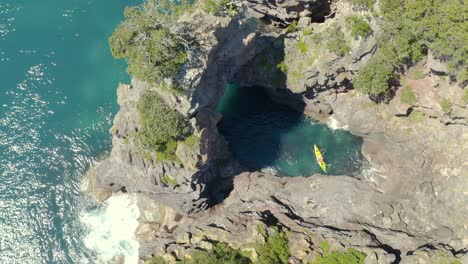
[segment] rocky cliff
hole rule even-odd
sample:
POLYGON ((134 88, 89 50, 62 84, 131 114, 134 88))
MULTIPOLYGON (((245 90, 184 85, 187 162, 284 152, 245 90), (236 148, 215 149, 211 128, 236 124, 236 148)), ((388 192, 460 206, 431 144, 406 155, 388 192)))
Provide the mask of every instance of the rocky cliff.
MULTIPOLYGON (((182 92, 176 92, 160 84, 151 84, 133 79, 130 85, 120 85, 117 91, 120 108, 111 130, 113 147, 109 157, 103 160, 88 172, 90 193, 101 202, 116 192, 137 193, 141 215, 139 228, 135 231, 140 243, 141 260, 149 260, 154 254, 172 261, 195 249, 208 249, 218 240, 235 248, 248 249, 248 245, 262 240, 257 225, 271 227, 272 219, 287 230, 292 263, 306 262, 315 258, 323 241, 329 241, 335 249, 353 247, 367 254, 366 263, 432 263, 442 257, 468 262, 468 159, 468 109, 459 85, 439 76, 443 71, 432 57, 408 70, 403 78, 412 91, 414 100, 408 100, 401 87, 390 104, 375 104, 367 96, 353 90, 351 82, 354 75, 373 55, 376 49, 375 35, 355 38, 345 31, 342 37, 348 44, 348 50, 341 56, 320 44, 316 34, 334 27, 345 28, 345 17, 364 12, 351 6, 348 1, 249 1, 236 4, 237 14, 221 12, 214 15, 198 10, 180 17, 176 30, 190 34, 197 45, 192 55, 195 59, 186 64, 176 77, 182 92), (228 82, 263 86, 274 99, 323 121, 333 120, 338 126, 364 138, 362 153, 369 162, 369 168, 358 177, 317 175, 289 178, 257 172, 247 172, 229 153, 225 140, 215 126, 221 118, 215 109, 228 82), (160 160, 154 155, 140 150, 134 136, 139 129, 137 106, 142 91, 153 90, 170 106, 189 119, 197 141, 191 144, 178 142, 175 161, 160 160), (450 99, 450 105, 442 103, 450 99)), ((370 12, 365 14, 374 31, 379 31, 377 20, 370 12)))

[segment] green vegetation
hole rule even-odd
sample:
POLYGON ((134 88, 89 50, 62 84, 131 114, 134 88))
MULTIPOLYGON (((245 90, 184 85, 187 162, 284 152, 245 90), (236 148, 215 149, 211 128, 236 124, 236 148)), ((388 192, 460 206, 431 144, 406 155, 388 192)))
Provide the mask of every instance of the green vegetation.
POLYGON ((297 24, 298 24, 297 20, 294 20, 287 28, 287 32, 289 32, 289 33, 298 31, 298 27, 297 24))
POLYGON ((166 260, 163 258, 159 256, 154 256, 156 257, 154 257, 149 261, 145 263, 147 264, 167 264, 166 260))
POLYGON ((346 54, 350 52, 350 48, 346 43, 345 37, 339 26, 336 24, 332 24, 325 32, 325 36, 326 48, 332 52, 340 56, 344 56, 346 54))
POLYGON ((223 243, 217 243, 210 252, 204 251, 196 251, 191 258, 187 258, 180 262, 183 264, 222 264, 220 263, 227 264, 248 264, 252 263, 250 259, 242 254, 239 250, 236 250, 223 243))
POLYGON ((305 43, 304 38, 301 36, 298 41, 296 45, 299 51, 303 53, 306 53, 307 51, 307 43, 305 43))
POLYGON ((209 13, 216 14, 223 10, 223 9, 227 9, 230 2, 229 0, 205 0, 203 1, 204 5, 204 10, 209 13))
POLYGON ((137 106, 139 117, 140 128, 136 135, 136 137, 141 146, 145 150, 156 152, 157 160, 175 160, 176 158, 174 154, 177 146, 177 140, 181 139, 189 134, 189 127, 187 122, 181 114, 167 106, 157 94, 157 93, 153 91, 142 94, 137 106))
POLYGON ((262 245, 258 245, 256 249, 258 254, 258 259, 256 263, 261 264, 269 264, 273 263, 280 264, 286 264, 290 254, 287 237, 285 231, 278 230, 276 234, 272 235, 268 235, 261 225, 260 229, 258 225, 256 230, 264 237, 266 242, 262 245))
POLYGON ((427 74, 423 71, 421 70, 417 70, 415 71, 411 74, 411 78, 412 78, 416 80, 423 79, 426 75, 427 74))
POLYGON ((411 105, 412 105, 417 101, 417 97, 416 96, 412 90, 411 87, 407 86, 402 90, 401 95, 401 101, 406 104, 411 105))
POLYGON ((443 112, 446 113, 450 113, 452 110, 452 104, 448 99, 444 99, 439 103, 441 107, 443 112))
POLYGON ((468 104, 468 88, 465 88, 464 91, 464 95, 463 93, 462 100, 466 103, 464 104, 468 104))
POLYGON ((285 74, 287 74, 288 70, 288 68, 287 64, 283 61, 281 62, 277 65, 277 67, 278 69, 285 74))
POLYGON ((373 6, 376 0, 350 0, 351 3, 355 6, 361 8, 368 9, 372 9, 373 6))
POLYGON ((176 179, 171 177, 167 175, 164 175, 161 180, 162 182, 163 183, 167 185, 175 186, 177 185, 177 181, 176 179))
POLYGON ((414 111, 414 110, 409 114, 408 118, 411 123, 417 123, 422 122, 425 118, 424 114, 418 111, 414 111))
POLYGON ((313 261, 308 264, 363 264, 365 260, 367 255, 364 253, 351 248, 344 252, 336 251, 330 251, 330 245, 326 242, 322 242, 321 246, 323 253, 319 256, 313 261))
POLYGON ((417 62, 431 49, 435 57, 447 64, 451 76, 455 77, 461 82, 467 81, 466 67, 468 55, 466 40, 466 25, 464 21, 464 2, 457 0, 436 0, 432 1, 412 0, 380 0, 380 15, 383 19, 380 25, 382 29, 378 37, 378 49, 374 57, 368 62, 368 66, 361 69, 353 84, 362 91, 380 99, 390 96, 392 93, 388 91, 391 87, 396 77, 395 72, 403 66, 411 66, 417 62))
POLYGON ((313 30, 309 28, 305 28, 302 32, 302 33, 304 36, 311 35, 313 34, 313 30))
POLYGON ((193 134, 189 136, 184 140, 184 142, 185 144, 190 147, 195 147, 199 145, 200 141, 200 137, 197 136, 193 134))
POLYGON ((160 10, 150 11, 154 9, 145 9, 138 7, 127 7, 124 12, 125 20, 116 29, 109 39, 110 48, 113 56, 118 59, 125 58, 128 64, 127 72, 138 79, 153 83, 165 78, 172 77, 187 60, 187 56, 184 47, 181 43, 181 38, 160 21, 163 16, 160 10))
POLYGON ((351 31, 351 35, 355 38, 362 37, 364 38, 368 36, 373 32, 371 27, 370 26, 361 16, 355 15, 350 15, 352 16, 348 16, 345 18, 346 24, 346 26, 349 31, 351 31))

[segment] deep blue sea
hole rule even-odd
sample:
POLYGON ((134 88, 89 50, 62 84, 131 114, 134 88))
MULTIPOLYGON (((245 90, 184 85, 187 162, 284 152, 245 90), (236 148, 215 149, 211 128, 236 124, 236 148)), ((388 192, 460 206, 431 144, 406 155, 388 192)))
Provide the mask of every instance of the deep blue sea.
POLYGON ((0 0, 0 263, 96 263, 100 253, 98 248, 87 245, 99 240, 99 225, 88 223, 97 221, 96 214, 79 187, 86 169, 110 148, 110 136, 108 132, 113 116, 117 109, 115 88, 119 82, 129 82, 124 62, 114 60, 109 51, 107 39, 122 18, 124 6, 139 4, 140 0, 0 0))

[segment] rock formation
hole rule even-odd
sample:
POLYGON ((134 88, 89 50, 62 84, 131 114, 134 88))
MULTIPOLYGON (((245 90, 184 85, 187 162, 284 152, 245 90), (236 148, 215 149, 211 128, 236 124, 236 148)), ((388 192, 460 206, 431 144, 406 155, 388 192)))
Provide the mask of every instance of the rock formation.
MULTIPOLYGON (((429 263, 441 254, 467 261, 468 246, 468 113, 466 102, 456 99, 448 113, 438 104, 442 98, 461 98, 461 89, 427 72, 422 82, 407 76, 407 83, 412 86, 420 102, 410 105, 401 103, 399 92, 390 104, 378 105, 352 89, 350 79, 375 52, 375 37, 354 39, 348 36, 350 51, 344 56, 338 56, 319 46, 309 47, 309 64, 301 64, 305 56, 297 48, 297 43, 311 37, 301 31, 291 32, 285 28, 298 19, 299 28, 322 32, 335 22, 343 26, 345 16, 355 12, 347 1, 264 1, 248 0, 236 16, 214 15, 199 11, 180 17, 179 28, 190 33, 198 44, 195 54, 197 61, 186 66, 177 77, 184 90, 181 94, 133 79, 131 85, 120 85, 117 91, 120 108, 111 130, 113 147, 109 157, 103 160, 88 172, 90 193, 102 202, 115 192, 138 193, 140 210, 144 213, 136 233, 140 243, 140 257, 146 261, 153 255, 165 256, 167 260, 181 258, 184 252, 199 248, 208 248, 217 240, 237 248, 262 240, 255 228, 259 224, 268 226, 268 219, 274 219, 290 232, 289 241, 293 262, 312 260, 315 255, 314 251, 323 240, 331 241, 333 248, 353 247, 368 254, 366 263, 429 263), (339 125, 364 139, 362 152, 369 163, 369 169, 359 177, 339 176, 284 177, 257 172, 246 172, 229 153, 225 140, 215 127, 220 118, 216 108, 227 83, 234 81, 247 85, 263 85, 274 99, 325 121, 331 113, 339 125), (194 147, 179 143, 176 154, 181 162, 160 161, 141 152, 134 143, 133 135, 138 129, 137 103, 142 90, 154 90, 171 106, 190 119, 195 135, 200 139, 194 147), (289 64, 288 73, 282 73, 276 65, 282 62, 289 64), (418 119, 411 118, 411 111, 421 113, 418 119)), ((429 69, 440 72, 441 66, 430 61, 429 69)), ((370 24, 377 27, 372 18, 370 24)))

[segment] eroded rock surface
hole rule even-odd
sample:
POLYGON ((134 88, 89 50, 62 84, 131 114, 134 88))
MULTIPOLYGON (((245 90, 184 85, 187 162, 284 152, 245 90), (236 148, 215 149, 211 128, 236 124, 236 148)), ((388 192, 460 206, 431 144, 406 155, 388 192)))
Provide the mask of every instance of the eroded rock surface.
POLYGON ((343 26, 344 16, 355 13, 346 1, 298 1, 246 1, 247 12, 233 17, 209 15, 200 11, 180 19, 181 30, 191 31, 198 45, 194 55, 198 59, 183 69, 177 78, 185 93, 179 94, 135 80, 118 88, 120 110, 116 116, 111 130, 113 147, 109 157, 89 171, 90 191, 98 200, 104 200, 116 192, 141 193, 140 207, 145 213, 136 232, 141 246, 140 257, 147 260, 153 255, 162 255, 171 261, 196 248, 211 248, 214 241, 224 242, 236 248, 244 248, 263 239, 256 230, 258 225, 267 225, 272 218, 288 230, 292 261, 314 259, 319 243, 330 240, 334 248, 353 247, 367 253, 366 263, 429 263, 442 254, 458 257, 467 262, 468 242, 468 133, 466 104, 455 98, 450 113, 443 112, 435 99, 461 97, 458 87, 448 84, 436 91, 424 85, 428 82, 440 83, 437 76, 426 76, 423 81, 408 80, 420 102, 413 105, 393 101, 388 105, 376 105, 365 96, 351 90, 350 79, 375 52, 375 37, 350 39, 350 52, 344 56, 335 56, 322 47, 310 47, 317 56, 301 67, 300 62, 305 55, 297 48, 298 41, 310 41, 302 32, 288 32, 282 29, 299 17, 300 27, 322 32, 333 22, 343 26), (230 155, 224 138, 217 132, 216 124, 221 119, 215 108, 228 81, 237 81, 246 85, 263 85, 274 99, 323 120, 331 114, 338 125, 364 138, 363 153, 370 165, 359 177, 340 176, 280 177, 258 172, 246 172, 230 155), (194 133, 201 139, 195 147, 179 143, 176 153, 180 162, 158 161, 155 157, 146 155, 134 143, 133 136, 139 127, 136 106, 142 90, 155 90, 172 107, 190 119, 194 133), (282 73, 276 65, 285 61, 292 65, 287 73, 282 73), (421 111, 423 119, 409 117, 410 111, 421 111), (175 185, 167 181, 167 177, 176 181, 175 185), (224 200, 217 195, 228 195, 224 200))

